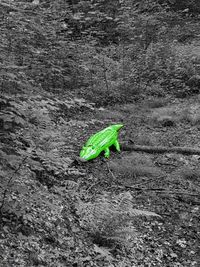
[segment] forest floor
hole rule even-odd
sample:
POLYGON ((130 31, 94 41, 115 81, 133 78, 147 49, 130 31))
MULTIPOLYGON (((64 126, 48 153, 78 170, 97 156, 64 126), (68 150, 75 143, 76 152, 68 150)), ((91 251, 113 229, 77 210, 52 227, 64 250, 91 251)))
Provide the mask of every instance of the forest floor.
MULTIPOLYGON (((118 266, 199 266, 200 262, 199 249, 200 251, 200 211, 199 207, 200 201, 200 170, 199 166, 200 156, 196 155, 192 155, 188 156, 174 153, 155 154, 150 154, 142 152, 131 152, 123 151, 119 154, 113 153, 107 162, 103 161, 99 158, 88 164, 91 173, 96 174, 101 173, 102 180, 97 182, 93 188, 93 192, 99 193, 104 191, 113 190, 117 192, 129 190, 134 198, 134 206, 149 211, 153 211, 162 216, 162 220, 156 219, 140 221, 140 225, 136 225, 143 239, 135 251, 135 258, 118 266), (132 170, 129 169, 129 164, 126 163, 131 160, 132 170), (151 168, 145 172, 144 170, 147 166, 151 168)), ((120 141, 130 141, 138 145, 174 147, 172 146, 178 146, 200 148, 199 123, 199 118, 200 105, 198 99, 192 98, 183 101, 172 99, 157 100, 151 99, 143 101, 139 104, 135 104, 117 105, 108 109, 101 109, 95 113, 91 119, 100 119, 105 125, 122 122, 125 130, 121 130, 120 141)))
MULTIPOLYGON (((12 216, 5 215, 1 223, 0 242, 1 266, 57 266, 110 266, 132 267, 136 266, 185 267, 196 267, 200 265, 200 169, 199 165, 200 155, 185 155, 173 153, 153 154, 141 152, 112 151, 109 159, 105 159, 101 156, 92 161, 82 164, 72 160, 79 154, 81 147, 90 135, 113 123, 124 123, 119 135, 119 142, 132 142, 139 145, 158 146, 188 146, 200 149, 200 102, 196 96, 195 98, 179 100, 169 98, 165 99, 151 99, 135 103, 117 105, 106 108, 93 108, 74 115, 69 119, 65 115, 50 133, 56 132, 56 138, 62 135, 64 142, 58 148, 61 153, 69 158, 68 174, 49 175, 47 179, 37 173, 36 168, 40 169, 39 165, 30 170, 36 173, 34 177, 28 174, 35 181, 29 186, 42 197, 51 199, 51 203, 63 208, 60 214, 57 209, 53 215, 58 217, 53 222, 42 224, 36 214, 41 204, 23 212, 23 223, 19 220, 13 220, 12 216), (129 191, 133 198, 133 206, 138 209, 156 212, 161 217, 136 217, 135 226, 137 233, 129 250, 117 248, 113 251, 94 242, 80 226, 73 202, 76 196, 68 197, 64 202, 65 195, 63 184, 67 185, 67 181, 79 186, 77 193, 82 200, 88 200, 104 192, 118 194, 129 191), (68 200, 68 208, 64 208, 60 203, 67 203, 68 200)), ((44 208, 43 212, 48 214, 48 209, 44 208)), ((49 147, 56 140, 50 141, 49 147)), ((29 165, 37 163, 33 162, 29 161, 29 165)))

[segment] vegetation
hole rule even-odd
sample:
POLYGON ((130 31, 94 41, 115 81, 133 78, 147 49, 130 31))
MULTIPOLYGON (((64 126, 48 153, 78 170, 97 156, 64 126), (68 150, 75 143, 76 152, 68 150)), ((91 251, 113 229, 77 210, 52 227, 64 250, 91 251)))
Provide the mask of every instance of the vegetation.
POLYGON ((0 5, 0 178, 0 266, 47 266, 51 267, 72 266, 173 266, 198 266, 199 226, 199 135, 200 108, 199 101, 200 75, 199 23, 200 5, 198 0, 169 0, 87 0, 51 0, 15 1, 1 0, 0 5), (110 124, 122 122, 126 126, 119 136, 125 143, 132 142, 129 146, 123 143, 121 154, 112 153, 110 161, 104 161, 101 156, 86 164, 81 164, 77 158, 80 148, 90 134, 110 124), (133 148, 139 152, 133 152, 133 148))

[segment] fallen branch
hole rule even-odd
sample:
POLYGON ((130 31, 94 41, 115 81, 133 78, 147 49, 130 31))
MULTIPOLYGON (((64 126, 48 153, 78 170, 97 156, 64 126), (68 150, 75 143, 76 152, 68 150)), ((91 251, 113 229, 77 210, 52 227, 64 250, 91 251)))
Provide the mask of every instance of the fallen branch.
POLYGON ((188 155, 200 155, 200 148, 198 149, 190 147, 173 147, 155 146, 146 146, 127 144, 123 143, 121 147, 123 151, 141 151, 149 153, 178 153, 188 155))
POLYGON ((7 13, 15 11, 19 12, 17 11, 22 11, 16 7, 15 7, 12 5, 6 3, 0 2, 0 5, 1 9, 5 8, 3 9, 7 11, 7 13))
POLYGON ((0 69, 4 69, 8 70, 12 69, 13 70, 23 70, 28 68, 28 66, 24 66, 12 65, 8 65, 0 64, 0 69))
MULTIPOLYGON (((164 178, 163 176, 157 176, 159 177, 155 177, 151 179, 149 179, 145 181, 134 185, 134 189, 136 187, 137 189, 139 185, 140 187, 142 184, 142 186, 152 182, 155 182, 156 180, 164 178)), ((129 186, 128 184, 127 186, 129 186)))
POLYGON ((19 8, 10 3, 10 4, 3 2, 0 0, 0 9, 3 9, 5 13, 16 12, 25 13, 29 12, 29 13, 31 12, 33 14, 38 14, 32 10, 30 10, 30 8, 32 9, 38 5, 31 4, 33 3, 27 4, 25 5, 27 6, 20 8, 19 8), (29 8, 28 10, 26 9, 29 8))
POLYGON ((114 174, 111 170, 109 164, 106 162, 107 167, 108 171, 111 175, 114 181, 116 180, 116 176, 114 174))
POLYGON ((144 188, 133 186, 126 185, 122 186, 116 185, 117 186, 113 186, 111 187, 119 188, 124 189, 122 188, 127 188, 138 191, 156 191, 157 193, 174 194, 182 194, 196 197, 200 197, 200 194, 197 194, 186 191, 174 190, 173 191, 167 190, 164 188, 144 188))

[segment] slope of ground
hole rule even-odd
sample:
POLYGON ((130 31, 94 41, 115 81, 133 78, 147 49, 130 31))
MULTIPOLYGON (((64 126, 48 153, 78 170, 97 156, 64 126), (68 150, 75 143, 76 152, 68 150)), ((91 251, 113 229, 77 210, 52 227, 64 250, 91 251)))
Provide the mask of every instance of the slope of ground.
POLYGON ((140 266, 199 266, 199 227, 200 181, 199 156, 193 155, 189 156, 171 153, 159 154, 149 154, 141 152, 129 152, 123 151, 119 154, 113 151, 109 160, 105 160, 101 157, 81 165, 76 159, 81 147, 90 135, 112 123, 123 122, 124 126, 120 133, 120 142, 132 140, 135 144, 175 146, 190 146, 199 147, 199 114, 200 105, 198 99, 190 99, 182 101, 172 100, 152 100, 112 107, 112 109, 96 109, 93 104, 86 102, 82 99, 56 99, 49 95, 44 96, 17 96, 15 104, 9 96, 2 98, 1 121, 1 177, 2 181, 1 194, 0 266, 140 266), (125 208, 130 206, 136 209, 154 212, 162 217, 136 217, 128 220, 129 225, 119 234, 126 233, 120 238, 116 231, 104 229, 104 237, 95 235, 100 228, 98 221, 103 226, 108 216, 111 225, 119 227, 114 218, 125 224, 126 220, 116 217, 116 203, 121 199, 125 201, 125 208), (96 201, 98 210, 95 215, 91 210, 96 201), (104 210, 108 211, 103 218, 104 210))

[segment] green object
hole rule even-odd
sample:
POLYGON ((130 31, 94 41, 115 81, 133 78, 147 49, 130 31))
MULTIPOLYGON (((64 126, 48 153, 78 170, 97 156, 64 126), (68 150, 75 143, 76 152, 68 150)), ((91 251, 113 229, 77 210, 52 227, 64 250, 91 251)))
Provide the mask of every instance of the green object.
POLYGON ((112 125, 91 136, 83 147, 80 153, 80 158, 86 160, 90 160, 95 158, 103 151, 105 152, 104 156, 109 159, 110 153, 109 147, 110 148, 113 144, 118 152, 119 150, 120 152, 120 146, 117 139, 118 137, 118 131, 124 126, 121 124, 115 124, 117 125, 112 125))

